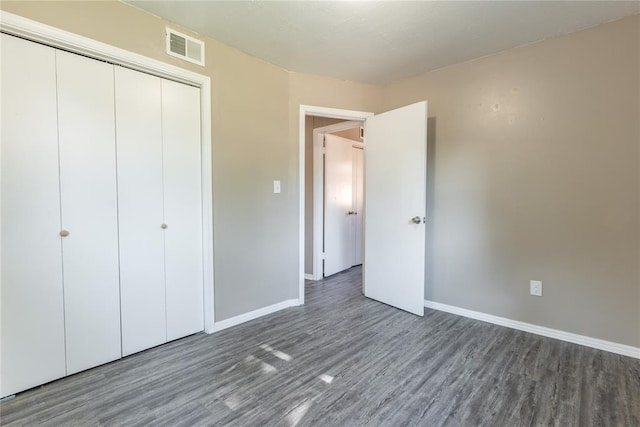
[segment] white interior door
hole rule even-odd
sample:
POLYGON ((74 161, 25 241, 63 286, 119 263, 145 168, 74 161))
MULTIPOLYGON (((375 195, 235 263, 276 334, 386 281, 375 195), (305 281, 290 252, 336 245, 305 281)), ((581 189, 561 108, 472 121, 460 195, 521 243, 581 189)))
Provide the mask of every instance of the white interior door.
POLYGON ((57 126, 55 49, 2 34, 0 85, 1 95, 0 184, 1 212, 0 216, 1 248, 1 351, 0 398, 61 377, 65 375, 65 354, 61 238, 57 126))
POLYGON ((63 240, 64 292, 67 375, 117 359, 121 356, 119 271, 116 174, 116 162, 113 65, 62 51, 56 51, 57 63, 60 181, 62 212, 62 228, 70 233, 63 240))
POLYGON ((354 266, 353 207, 353 158, 351 141, 328 133, 325 137, 325 204, 324 227, 324 275, 329 276, 354 266))
POLYGON ((165 245, 167 340, 173 340, 203 330, 203 267, 202 258, 203 252, 202 227, 200 139, 200 92, 198 88, 162 79, 162 107, 164 195, 164 213, 166 228, 164 232, 165 245))
POLYGON ((157 77, 115 66, 115 90, 118 193, 120 257, 122 343, 123 356, 166 342, 166 323, 163 220, 163 172, 161 97, 161 79, 157 77))
POLYGON ((423 222, 426 212, 426 146, 427 102, 420 102, 372 117, 365 122, 366 130, 365 208, 366 214, 365 221, 364 286, 365 296, 421 316, 423 315, 425 275, 425 226, 423 222))
POLYGON ((354 265, 358 265, 362 264, 363 230, 363 220, 364 214, 363 210, 364 184, 364 154, 362 148, 352 147, 353 159, 353 189, 354 233, 354 265))

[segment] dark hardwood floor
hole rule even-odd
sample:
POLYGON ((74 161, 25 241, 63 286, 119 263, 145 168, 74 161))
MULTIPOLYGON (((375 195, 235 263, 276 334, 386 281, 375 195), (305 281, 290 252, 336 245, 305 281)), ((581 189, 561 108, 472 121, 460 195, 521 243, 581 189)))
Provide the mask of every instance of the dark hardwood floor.
POLYGON ((360 268, 355 268, 323 281, 307 284, 307 305, 286 310, 212 335, 197 334, 25 392, 0 405, 2 425, 108 425, 129 426, 140 425, 331 426, 356 425, 389 426, 423 425, 428 426, 640 426, 640 360, 625 357, 427 309, 422 319, 361 296, 360 268))

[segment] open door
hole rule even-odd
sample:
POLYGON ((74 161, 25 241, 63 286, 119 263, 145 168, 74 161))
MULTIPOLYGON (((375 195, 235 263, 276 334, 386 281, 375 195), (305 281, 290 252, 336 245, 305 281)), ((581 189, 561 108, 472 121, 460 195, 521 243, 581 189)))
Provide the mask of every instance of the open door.
POLYGON ((424 314, 425 257, 426 169, 427 101, 424 101, 371 117, 365 121, 365 209, 364 292, 365 296, 420 316, 424 314))

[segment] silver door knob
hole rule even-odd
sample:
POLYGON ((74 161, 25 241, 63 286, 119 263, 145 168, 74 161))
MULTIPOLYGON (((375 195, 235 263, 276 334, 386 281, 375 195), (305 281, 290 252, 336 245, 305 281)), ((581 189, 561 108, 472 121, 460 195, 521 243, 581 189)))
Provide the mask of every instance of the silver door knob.
POLYGON ((161 228, 163 229, 167 229, 168 225, 163 223, 162 225, 161 223, 161 228))
POLYGON ((419 224, 423 221, 422 220, 419 216, 416 216, 411 219, 412 224, 413 223, 415 224, 419 224))
POLYGON ((61 230, 59 233, 59 235, 62 237, 66 237, 70 235, 69 231, 65 230, 61 230))

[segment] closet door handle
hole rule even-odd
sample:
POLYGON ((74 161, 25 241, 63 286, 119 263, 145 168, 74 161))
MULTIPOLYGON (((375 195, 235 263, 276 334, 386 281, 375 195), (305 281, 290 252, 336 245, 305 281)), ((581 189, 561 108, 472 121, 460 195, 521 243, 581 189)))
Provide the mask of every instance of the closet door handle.
POLYGON ((168 225, 163 223, 162 225, 161 223, 161 228, 163 229, 167 229, 168 227, 168 225))
POLYGON ((61 230, 59 233, 59 235, 62 237, 66 237, 70 235, 69 231, 65 230, 61 230))

